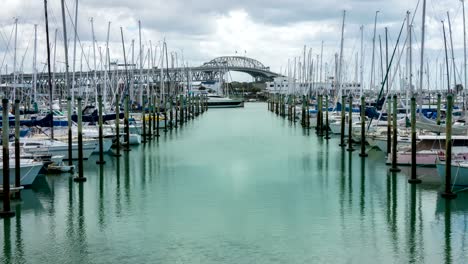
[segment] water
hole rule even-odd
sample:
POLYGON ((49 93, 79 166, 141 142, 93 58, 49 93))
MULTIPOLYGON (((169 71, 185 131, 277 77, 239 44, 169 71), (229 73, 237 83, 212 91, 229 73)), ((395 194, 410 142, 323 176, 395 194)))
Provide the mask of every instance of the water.
POLYGON ((106 156, 106 165, 101 168, 96 164, 97 155, 85 163, 85 175, 89 181, 81 185, 73 182, 68 175, 44 176, 37 179, 33 188, 23 191, 23 202, 13 204, 17 216, 9 220, 0 220, 0 263, 317 263, 463 263, 468 256, 467 224, 468 206, 468 192, 460 192, 456 200, 447 203, 438 196, 439 185, 410 186, 402 174, 388 174, 381 151, 370 151, 370 157, 362 161, 357 152, 350 154, 338 147, 339 139, 335 137, 328 142, 304 131, 299 125, 291 126, 289 122, 268 112, 266 104, 252 103, 241 109, 214 109, 178 130, 169 132, 156 141, 134 148, 119 159, 106 156))

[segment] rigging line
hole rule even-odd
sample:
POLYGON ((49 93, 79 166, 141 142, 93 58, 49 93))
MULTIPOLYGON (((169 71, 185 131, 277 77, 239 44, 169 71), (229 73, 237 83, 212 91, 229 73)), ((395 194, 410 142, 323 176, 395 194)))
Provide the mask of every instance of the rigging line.
POLYGON ((6 57, 9 52, 9 47, 11 43, 12 36, 14 31, 14 28, 12 28, 12 30, 10 34, 10 38, 8 42, 7 43, 7 48, 4 55, 2 62, 2 64, 0 66, 0 74, 1 74, 6 58, 6 57))

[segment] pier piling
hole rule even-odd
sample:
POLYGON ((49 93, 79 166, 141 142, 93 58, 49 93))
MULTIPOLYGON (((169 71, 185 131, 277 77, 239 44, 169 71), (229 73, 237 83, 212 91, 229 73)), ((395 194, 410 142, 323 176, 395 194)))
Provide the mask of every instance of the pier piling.
POLYGON ((416 165, 417 167, 416 160, 416 98, 413 96, 411 99, 411 173, 410 177, 412 178, 408 179, 408 183, 413 184, 417 184, 423 182, 419 179, 418 179, 416 174, 417 172, 416 165))
POLYGON ((346 146, 345 141, 344 143, 345 129, 345 121, 346 123, 345 116, 345 108, 346 96, 344 95, 342 96, 341 105, 341 129, 340 138, 340 142, 339 146, 344 147, 346 146))
POLYGON ((366 106, 365 95, 361 96, 361 107, 360 111, 361 119, 361 151, 359 155, 361 157, 367 157, 368 155, 365 150, 366 150, 366 136, 365 125, 366 125, 365 114, 366 106))
POLYGON ((397 129, 398 131, 397 124, 397 95, 393 95, 393 104, 392 121, 393 125, 392 130, 392 147, 391 151, 392 155, 392 167, 390 168, 390 172, 399 172, 402 170, 401 169, 397 167, 397 129))
POLYGON ((115 104, 116 104, 115 108, 116 116, 115 122, 116 140, 116 152, 114 155, 115 157, 119 157, 121 156, 120 151, 121 144, 120 143, 120 95, 118 94, 116 94, 116 99, 115 104))
POLYGON ((75 177, 74 180, 76 182, 84 182, 87 180, 84 176, 83 165, 84 160, 83 159, 83 145, 82 124, 82 98, 78 96, 77 100, 78 108, 78 177, 75 177))
POLYGON ((129 96, 130 95, 126 94, 124 100, 124 129, 125 137, 124 136, 125 143, 124 141, 125 145, 124 151, 130 151, 130 136, 129 117, 129 96))
MULTIPOLYGON (((18 188, 21 186, 20 179, 21 181, 20 168, 20 155, 21 157, 20 150, 20 119, 19 106, 20 100, 16 99, 14 104, 15 122, 15 175, 15 187, 18 188)), ((15 193, 15 198, 20 199, 20 191, 19 191, 15 193)))
POLYGON ((391 112, 392 102, 391 97, 389 94, 387 97, 387 154, 386 152, 387 156, 391 151, 391 140, 392 136, 391 123, 391 112))
POLYGON ((452 192, 451 170, 452 152, 452 124, 453 102, 453 95, 448 93, 447 100, 447 104, 446 127, 446 136, 445 143, 446 141, 445 162, 445 185, 444 192, 440 193, 442 197, 448 199, 454 199, 458 195, 452 192))
MULTIPOLYGON (((0 218, 9 218, 15 216, 15 212, 11 210, 10 191, 9 158, 9 121, 8 114, 9 104, 8 99, 2 99, 2 132, 3 160, 3 211, 0 211, 0 218)), ((16 169, 19 170, 19 168, 16 169)))
POLYGON ((98 112, 99 110, 98 116, 99 114, 98 121, 98 133, 99 133, 98 137, 99 143, 99 160, 95 162, 97 163, 95 164, 105 164, 105 162, 103 156, 103 111, 102 99, 102 95, 98 95, 98 112))
POLYGON ((325 129, 325 139, 328 140, 330 139, 329 132, 329 102, 328 93, 325 97, 326 102, 326 106, 325 129))
POLYGON ((353 141, 352 136, 352 121, 353 123, 352 114, 352 109, 353 99, 352 95, 349 95, 349 99, 348 120, 348 146, 347 151, 351 151, 350 152, 354 151, 354 149, 352 145, 353 141))

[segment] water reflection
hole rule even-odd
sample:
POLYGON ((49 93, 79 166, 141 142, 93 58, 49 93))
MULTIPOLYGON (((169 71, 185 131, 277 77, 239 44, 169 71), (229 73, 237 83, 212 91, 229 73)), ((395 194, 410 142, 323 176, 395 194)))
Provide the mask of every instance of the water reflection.
POLYGON ((366 177, 366 160, 365 158, 361 158, 360 175, 360 200, 359 205, 360 203, 360 209, 361 221, 363 220, 365 213, 365 209, 366 189, 366 183, 365 185, 366 177))
POLYGON ((12 219, 10 218, 6 218, 4 219, 3 220, 3 229, 4 237, 3 250, 3 254, 5 257, 5 262, 6 264, 11 263, 12 252, 11 237, 11 223, 12 219))
POLYGON ((444 213, 445 221, 444 220, 445 228, 445 263, 449 264, 452 263, 452 249, 451 240, 452 236, 451 217, 451 202, 449 199, 445 199, 445 215, 444 213))
POLYGON ((101 164, 99 167, 99 185, 98 214, 98 222, 101 230, 105 229, 104 228, 105 222, 105 217, 104 198, 104 165, 101 164))

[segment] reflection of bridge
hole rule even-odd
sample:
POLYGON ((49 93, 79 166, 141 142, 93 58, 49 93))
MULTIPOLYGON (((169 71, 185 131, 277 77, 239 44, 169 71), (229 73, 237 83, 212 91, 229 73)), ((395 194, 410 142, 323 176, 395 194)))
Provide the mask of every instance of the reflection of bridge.
MULTIPOLYGON (((258 81, 266 81, 281 75, 270 71, 269 67, 264 66, 261 62, 251 58, 236 56, 225 56, 216 58, 197 67, 192 67, 166 68, 162 69, 158 68, 147 68, 142 70, 140 75, 140 69, 129 66, 126 72, 124 65, 111 64, 111 69, 107 72, 103 70, 83 72, 75 72, 75 86, 87 86, 95 83, 103 85, 106 81, 110 87, 116 87, 112 84, 122 83, 126 81, 127 77, 130 78, 130 83, 136 86, 141 83, 144 84, 158 85, 161 81, 161 76, 165 82, 208 81, 218 81, 227 71, 235 71, 247 73, 253 77, 258 81)), ((33 74, 28 74, 18 73, 16 77, 16 82, 18 86, 27 87, 31 87, 34 78, 33 74)), ((46 87, 48 73, 42 72, 37 74, 36 79, 36 87, 46 87)), ((65 84, 65 74, 61 72, 53 74, 54 83, 59 86, 65 84)), ((8 85, 14 83, 14 77, 12 73, 8 75, 0 75, 0 83, 8 85)), ((72 75, 70 74, 70 81, 72 75)))

